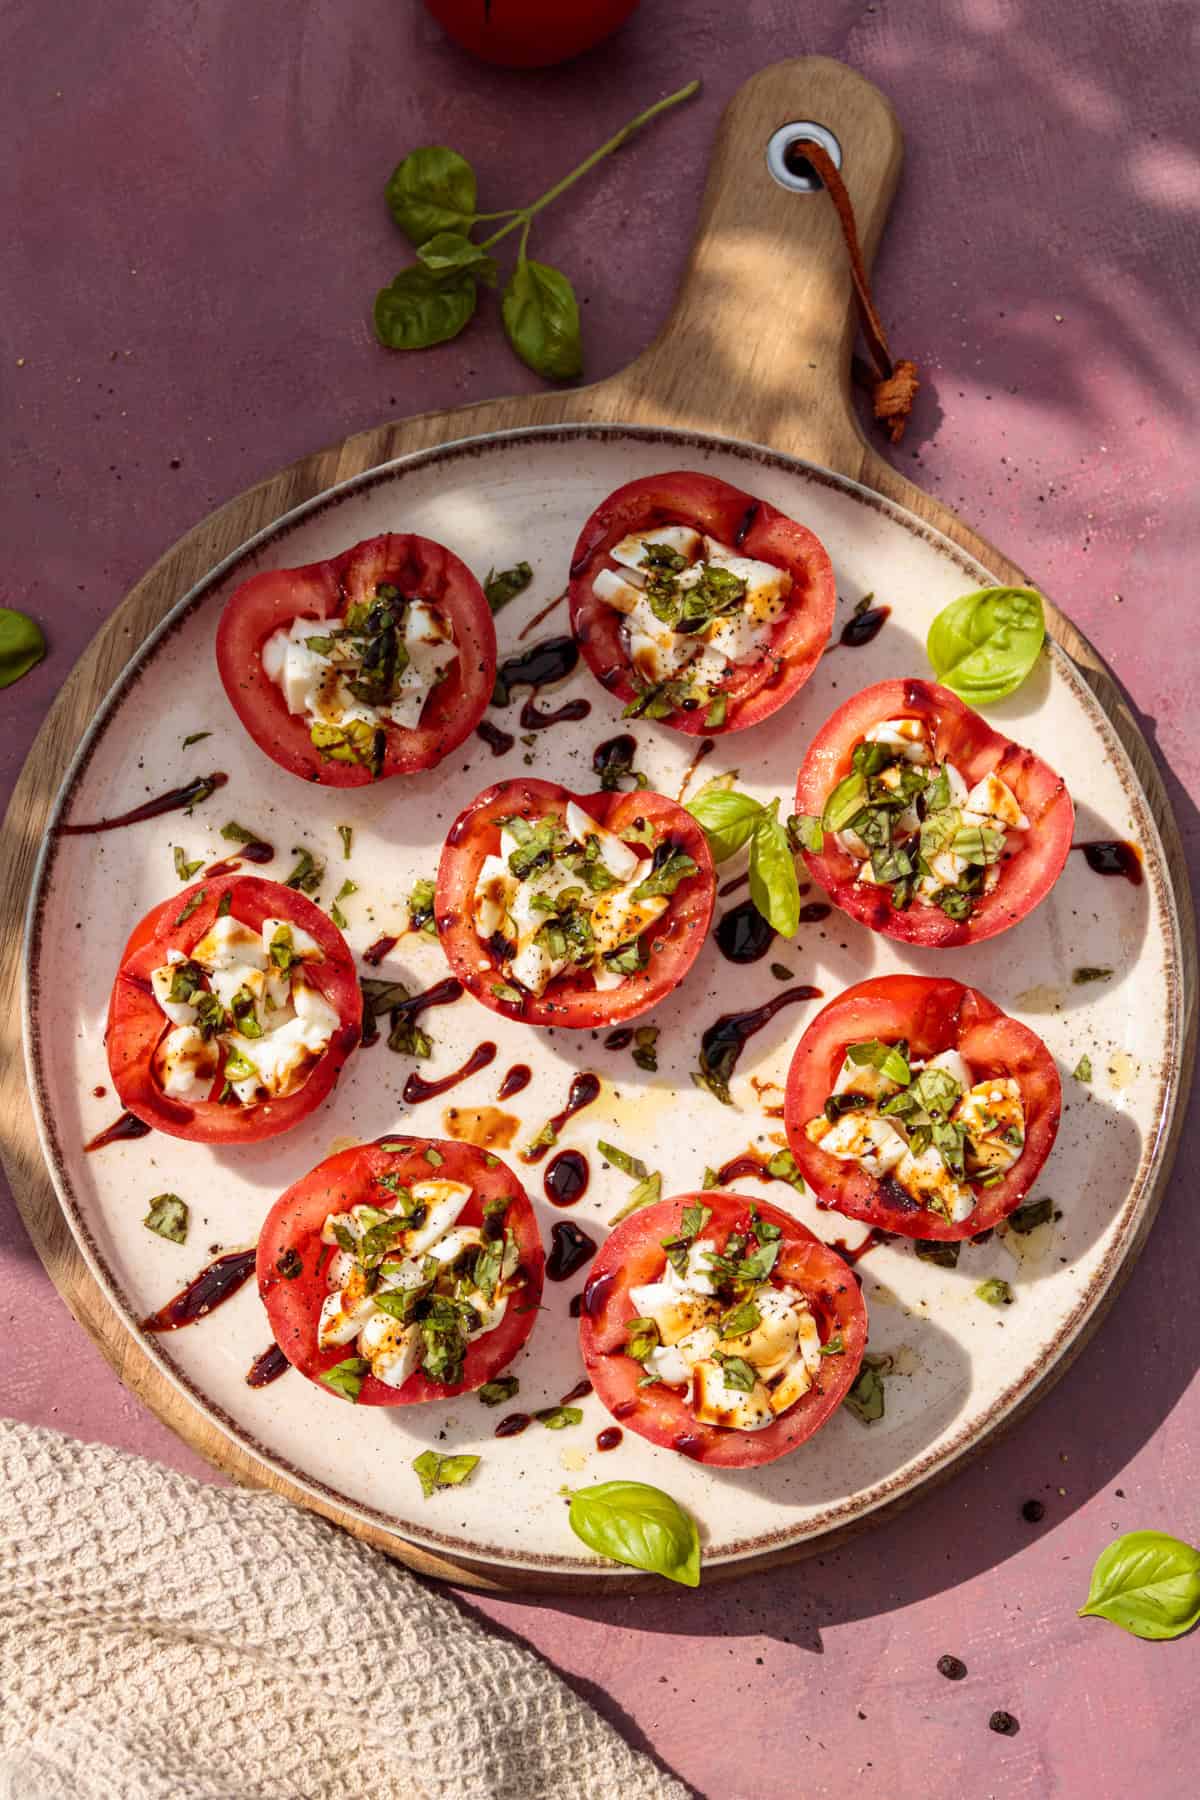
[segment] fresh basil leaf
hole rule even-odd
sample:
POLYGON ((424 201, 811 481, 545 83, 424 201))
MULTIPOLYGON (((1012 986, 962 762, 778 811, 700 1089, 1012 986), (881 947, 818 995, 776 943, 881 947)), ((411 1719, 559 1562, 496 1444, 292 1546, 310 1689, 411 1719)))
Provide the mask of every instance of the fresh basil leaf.
POLYGON ((519 1389, 519 1379, 509 1374, 494 1379, 484 1384, 478 1391, 478 1399, 484 1406, 493 1407, 506 1402, 515 1396, 519 1389))
POLYGON ((853 772, 841 780, 827 797, 821 818, 822 830, 835 833, 847 827, 866 806, 869 798, 866 776, 859 772, 853 772))
POLYGON ((512 567, 498 572, 493 567, 483 583, 483 589, 492 613, 496 614, 510 601, 526 589, 533 581, 533 572, 530 563, 522 561, 512 567))
POLYGON ((177 1244, 185 1244, 189 1223, 189 1207, 179 1196, 172 1193, 164 1193, 154 1197, 150 1203, 150 1208, 143 1221, 144 1227, 177 1244))
POLYGON ((505 331, 517 355, 534 371, 550 380, 570 380, 582 373, 582 352, 578 306, 570 282, 559 270, 533 260, 521 260, 511 276, 503 294, 502 312, 505 331))
POLYGON ((760 803, 749 796, 735 791, 711 788, 698 794, 685 808, 704 829, 713 862, 721 864, 748 843, 764 810, 760 803))
POLYGON ((947 1268, 953 1268, 957 1266, 962 1245, 958 1241, 928 1240, 915 1239, 913 1243, 914 1254, 920 1259, 936 1266, 947 1268))
POLYGON ((285 882, 286 886, 310 895, 314 894, 319 887, 325 872, 325 860, 302 846, 292 846, 292 853, 298 860, 285 882))
POLYGON ((846 1046, 846 1059, 856 1067, 873 1066, 891 1080, 902 1086, 907 1086, 912 1079, 908 1058, 908 1046, 903 1040, 892 1046, 878 1039, 874 1039, 846 1046))
POLYGON ((773 800, 769 807, 760 811, 751 837, 749 868, 751 898, 756 908, 779 935, 788 938, 794 936, 799 924, 800 899, 794 857, 785 828, 778 819, 778 800, 773 800))
POLYGON ((1009 1283, 1002 1278, 988 1278, 975 1288, 975 1296, 988 1304, 996 1307, 1012 1305, 1015 1297, 1009 1283))
POLYGON ((659 1574, 682 1585, 698 1587, 700 1579, 700 1547, 696 1523, 670 1495, 647 1484, 620 1479, 573 1491, 570 1501, 569 1524, 577 1536, 593 1550, 615 1562, 659 1574))
POLYGON ((1083 985, 1110 980, 1114 973, 1113 968, 1097 966, 1081 966, 1074 969, 1072 973, 1072 984, 1077 985, 1083 985))
POLYGON ((650 1172, 642 1160, 603 1140, 598 1140, 597 1148, 601 1156, 614 1167, 636 1180, 645 1180, 650 1172))
POLYGON ((1051 1221, 1054 1214, 1054 1203, 1052 1198, 1044 1197, 1037 1200, 1027 1202, 1013 1211, 1006 1220, 1007 1229, 1016 1231, 1019 1235, 1027 1235, 1038 1227, 1051 1221))
POLYGON ((30 671, 46 655, 46 644, 42 629, 32 618, 17 610, 0 606, 0 688, 4 688, 14 683, 30 671))
POLYGON ((451 340, 463 330, 475 312, 477 301, 477 287, 470 273, 438 281, 423 266, 417 265, 400 271, 390 285, 379 290, 374 304, 374 321, 377 338, 388 348, 399 350, 421 349, 451 340))
POLYGON ((447 275, 462 272, 469 272, 476 278, 493 287, 497 278, 496 262, 483 248, 461 232, 439 232, 417 248, 419 262, 439 279, 447 275))
POLYGON ((1015 691, 1031 673, 1045 638, 1045 624, 1042 598, 1033 588, 993 587, 972 592, 950 603, 934 619, 927 637, 927 654, 938 680, 976 707, 998 701, 1015 691))
POLYGON ((716 1350, 712 1356, 721 1369, 726 1387, 742 1392, 752 1393, 757 1383, 757 1376, 753 1367, 742 1358, 723 1354, 716 1350))
POLYGON ((370 1367, 369 1363, 361 1357, 353 1356, 343 1360, 320 1375, 320 1380, 332 1390, 352 1402, 357 1402, 370 1367))
POLYGON ((437 1489, 461 1485, 468 1480, 480 1461, 480 1457, 476 1455, 443 1456, 432 1450, 427 1450, 415 1459, 412 1465, 420 1480, 424 1499, 430 1498, 437 1489))
POLYGON ((683 880, 688 879, 698 872, 698 866, 687 853, 669 845, 667 857, 660 863, 657 858, 650 874, 634 889, 632 896, 633 901, 645 900, 652 897, 673 896, 683 880))
POLYGON ((566 1427, 581 1424, 583 1417, 582 1409, 569 1405, 560 1405, 538 1410, 533 1416, 549 1430, 560 1430, 566 1427))
POLYGON ((1138 1638, 1162 1641, 1180 1636, 1200 1622, 1200 1552, 1179 1539, 1159 1531, 1143 1530, 1124 1534, 1101 1553, 1094 1566, 1087 1600, 1078 1615, 1104 1617, 1138 1638))
POLYGON ((746 1335, 756 1329, 762 1320, 761 1311, 752 1299, 747 1299, 734 1306, 720 1318, 718 1325, 719 1336, 724 1340, 746 1335))
POLYGON ((397 224, 415 248, 441 232, 466 233, 475 222, 477 189, 476 176, 469 162, 457 152, 445 146, 425 146, 413 151, 397 165, 386 187, 386 201, 397 224))

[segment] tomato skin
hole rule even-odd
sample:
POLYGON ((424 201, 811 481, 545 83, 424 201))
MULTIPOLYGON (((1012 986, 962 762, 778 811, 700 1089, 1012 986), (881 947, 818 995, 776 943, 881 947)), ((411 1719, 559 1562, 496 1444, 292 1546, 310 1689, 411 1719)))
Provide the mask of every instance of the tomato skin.
MULTIPOLYGON (((156 906, 136 925, 123 952, 110 999, 105 1042, 111 1075, 122 1106, 158 1131, 194 1141, 229 1144, 257 1142, 289 1130, 310 1113, 332 1089, 361 1032, 362 1002, 354 963, 344 938, 327 916, 305 896, 281 884, 255 876, 200 880, 156 906), (209 1100, 187 1101, 166 1097, 151 1072, 153 1052, 170 1025, 149 988, 151 971, 165 963, 168 948, 188 955, 215 920, 223 893, 231 894, 231 914, 256 931, 270 916, 287 920, 311 935, 324 951, 325 961, 307 966, 310 981, 338 1012, 339 1024, 325 1052, 295 1094, 246 1107, 209 1100), (192 898, 207 889, 206 897, 180 926, 173 923, 192 898)), ((214 1097, 223 1083, 219 1074, 212 1089, 214 1097)))
POLYGON ((772 656, 756 664, 745 664, 726 689, 730 698, 723 726, 705 726, 705 709, 672 712, 662 723, 690 735, 721 736, 759 724, 790 700, 813 672, 830 635, 836 600, 835 578, 828 554, 816 535, 769 504, 715 477, 697 472, 673 471, 632 481, 608 496, 586 521, 575 547, 570 573, 569 602, 573 631, 590 669, 605 688, 626 704, 638 693, 620 637, 621 614, 594 596, 592 582, 601 569, 617 567, 608 552, 626 535, 674 523, 689 524, 750 557, 770 562, 791 572, 794 587, 787 611, 765 638, 772 656))
POLYGON ((1052 1056, 1034 1031, 1006 1014, 979 991, 950 979, 900 974, 857 983, 821 1010, 800 1039, 790 1066, 785 1097, 785 1126, 793 1157, 823 1206, 902 1235, 929 1240, 960 1241, 996 1226, 1025 1200, 1053 1146, 1061 1117, 1061 1082, 1052 1056), (880 1182, 854 1164, 834 1158, 807 1140, 804 1125, 821 1113, 844 1060, 846 1045, 878 1037, 886 1041, 908 1038, 912 1059, 922 1061, 953 1047, 960 1052, 977 1081, 1010 1075, 1020 1086, 1025 1114, 1026 1139, 1022 1154, 1000 1183, 976 1190, 980 1198, 970 1218, 955 1224, 929 1208, 898 1206, 880 1182))
POLYGON ((666 1262, 661 1242, 678 1233, 684 1208, 700 1203, 713 1211, 699 1239, 721 1249, 733 1229, 746 1230, 749 1203, 745 1195, 717 1189, 679 1196, 642 1209, 613 1230, 591 1265, 580 1321, 580 1350, 596 1394, 622 1425, 660 1446, 718 1468, 752 1467, 772 1462, 798 1447, 827 1421, 857 1377, 867 1339, 867 1312, 859 1286, 846 1262, 791 1216, 767 1202, 757 1202, 759 1217, 780 1227, 784 1238, 773 1285, 800 1285, 817 1318, 823 1342, 840 1330, 846 1350, 823 1359, 813 1388, 773 1424, 753 1433, 701 1423, 690 1412, 686 1395, 661 1385, 639 1390, 643 1366, 622 1352, 626 1322, 637 1314, 629 1289, 657 1281, 666 1262))
POLYGON ((920 679, 896 679, 875 684, 851 698, 832 715, 812 742, 798 775, 795 812, 819 816, 832 789, 850 770, 852 752, 870 727, 888 718, 917 717, 931 725, 937 759, 952 761, 970 786, 993 771, 1014 791, 1032 825, 1021 846, 1003 862, 996 889, 979 898, 969 919, 955 922, 938 908, 914 902, 899 912, 881 890, 855 882, 859 864, 827 835, 823 853, 802 852, 809 871, 841 909, 876 932, 904 941, 939 949, 980 942, 1019 923, 1049 892, 1060 875, 1070 849, 1074 825, 1074 807, 1064 782, 1041 758, 992 729, 983 718, 949 689, 920 679))
POLYGON ((292 1365, 328 1393, 320 1375, 356 1352, 354 1343, 321 1349, 316 1342, 320 1311, 328 1290, 321 1232, 326 1217, 364 1202, 390 1211, 396 1199, 375 1184, 380 1175, 396 1175, 403 1186, 436 1177, 470 1184, 474 1191, 459 1222, 479 1226, 486 1199, 512 1196, 505 1223, 515 1234, 526 1274, 525 1299, 518 1308, 514 1294, 499 1325, 468 1346, 460 1384, 433 1383, 418 1369, 397 1389, 367 1374, 357 1404, 390 1407, 443 1399, 479 1388, 509 1364, 530 1335, 538 1315, 544 1280, 544 1253, 533 1209, 524 1188, 503 1162, 466 1143, 392 1135, 331 1155, 286 1190, 267 1214, 258 1242, 257 1279, 276 1343, 292 1365), (280 1271, 280 1260, 288 1250, 299 1255, 303 1272, 290 1280, 280 1271), (431 1148, 443 1159, 435 1168, 425 1156, 431 1148), (386 1151, 383 1145, 406 1144, 406 1150, 386 1151))
POLYGON ((639 0, 530 0, 425 0, 426 8, 458 45, 489 63, 512 68, 542 67, 563 62, 593 47, 617 29, 635 10, 639 0))
MULTIPOLYGON (((588 1029, 637 1017, 659 1003, 684 978, 705 940, 715 899, 715 873, 704 832, 681 805, 652 791, 576 796, 554 784, 530 778, 499 783, 483 791, 457 818, 447 837, 440 861, 435 906, 439 938, 456 977, 482 1003, 498 1014, 530 1024, 588 1029), (597 991, 588 972, 567 973, 553 980, 542 997, 527 996, 522 1005, 499 1000, 491 986, 506 981, 499 962, 474 931, 473 900, 484 857, 499 852, 497 819, 518 813, 534 820, 554 810, 561 814, 570 799, 616 835, 641 817, 655 824, 695 861, 698 873, 681 882, 662 917, 641 936, 649 946, 650 964, 612 991, 597 991)), ((649 852, 645 846, 633 845, 645 858, 649 869, 649 852)))
POLYGON ((386 534, 364 541, 329 560, 299 568, 266 571, 245 581, 227 600, 218 629, 216 650, 219 673, 228 697, 248 733, 271 759, 294 775, 331 787, 351 787, 432 767, 465 740, 483 715, 493 691, 497 656, 494 623, 485 595, 469 569, 453 552, 430 539, 412 534, 386 534), (378 778, 363 764, 328 761, 313 746, 305 717, 289 714, 281 689, 264 672, 261 652, 266 639, 298 617, 312 617, 315 623, 339 619, 353 602, 373 597, 375 586, 386 581, 436 604, 450 619, 459 655, 448 676, 434 688, 416 729, 387 725, 385 753, 378 778))

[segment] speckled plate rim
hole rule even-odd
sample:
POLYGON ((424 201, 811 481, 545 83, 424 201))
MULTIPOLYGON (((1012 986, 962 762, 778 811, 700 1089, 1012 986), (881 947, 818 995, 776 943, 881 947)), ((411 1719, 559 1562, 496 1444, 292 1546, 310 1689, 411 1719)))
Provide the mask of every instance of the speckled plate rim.
MULTIPOLYGON (((513 444, 625 440, 727 454, 848 495, 951 559, 971 580, 995 580, 983 564, 937 529, 860 482, 766 446, 715 434, 662 427, 579 422, 514 428, 455 439, 389 460, 313 495, 254 534, 202 576, 143 639, 106 695, 80 739, 52 805, 30 886, 24 926, 21 1005, 27 1079, 41 1149, 65 1219, 87 1267, 139 1348, 172 1385, 245 1451, 313 1498, 400 1539, 468 1558, 482 1565, 628 1580, 628 1572, 593 1561, 464 1542, 462 1536, 397 1526, 389 1514, 350 1499, 260 1443, 210 1400, 163 1349, 161 1340, 144 1334, 113 1270, 100 1252, 74 1191, 41 1080, 37 977, 43 909, 56 858, 59 822, 118 708, 162 644, 226 577, 269 542, 283 542, 302 522, 358 493, 438 463, 456 463, 513 444)), ((1154 1215, 1173 1160, 1186 1050, 1194 1032, 1194 1002, 1184 983, 1181 914, 1192 917, 1190 892, 1178 903, 1154 812, 1119 734, 1081 668, 1052 636, 1055 672, 1072 686, 1081 705, 1093 716, 1128 798, 1155 906, 1166 923, 1166 1040, 1155 1100, 1154 1120, 1106 1253, 1046 1352, 978 1416, 904 1470, 823 1509, 802 1527, 786 1527, 727 1545, 715 1567, 804 1547, 812 1550, 831 1532, 848 1529, 943 1478, 1053 1384, 1134 1264, 1154 1215)), ((1159 805, 1172 812, 1164 791, 1159 805)))

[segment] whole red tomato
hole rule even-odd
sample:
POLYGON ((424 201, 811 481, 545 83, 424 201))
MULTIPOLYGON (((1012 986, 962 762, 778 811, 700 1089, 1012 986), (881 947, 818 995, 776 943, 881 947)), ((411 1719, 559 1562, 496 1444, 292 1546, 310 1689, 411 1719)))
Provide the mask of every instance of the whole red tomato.
POLYGON ((425 0, 426 8, 457 44, 490 63, 511 67, 540 67, 560 63, 593 47, 617 29, 633 12, 639 0, 425 0))

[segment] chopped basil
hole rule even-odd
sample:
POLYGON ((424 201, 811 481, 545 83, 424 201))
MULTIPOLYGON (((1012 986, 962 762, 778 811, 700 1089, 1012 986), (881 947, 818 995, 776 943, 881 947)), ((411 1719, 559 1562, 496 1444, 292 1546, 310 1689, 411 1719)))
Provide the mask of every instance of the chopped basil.
POLYGON ((233 994, 230 1004, 235 1029, 246 1039, 253 1040, 263 1037, 263 1028, 257 1017, 255 997, 249 988, 243 985, 233 994))
POLYGON ((608 1222, 614 1226, 637 1211, 654 1204, 661 1198, 662 1186, 662 1174, 655 1171, 635 1187, 628 1201, 608 1222))
POLYGON ((603 953, 602 960, 610 969, 619 974, 626 975, 634 974, 644 967, 647 959, 647 951, 639 939, 603 953))
POLYGON ((745 1392, 752 1392, 757 1384, 757 1376, 753 1367, 742 1358, 723 1354, 719 1351, 714 1351, 713 1358, 721 1368, 726 1387, 745 1392))
POLYGON ((842 1332, 838 1331, 831 1336, 826 1343, 821 1345, 819 1353, 823 1356, 831 1356, 845 1353, 845 1344, 842 1332))
POLYGON ((492 1408, 513 1398, 519 1390, 519 1379, 511 1375, 504 1375, 489 1381, 480 1388, 477 1396, 481 1404, 492 1408))
POLYGON ((348 898, 358 891, 357 884, 351 880, 347 879, 343 883, 330 906, 330 916, 335 925, 340 929, 345 930, 348 923, 342 911, 339 903, 344 899, 348 898))
POLYGON ((229 916, 232 909, 232 890, 226 889, 222 894, 217 907, 217 917, 229 916))
POLYGON ((271 961, 281 973, 288 973, 293 965, 302 959, 295 949, 292 928, 285 924, 281 924, 274 930, 268 952, 271 961))
POLYGON ((648 1317, 632 1317, 625 1322, 626 1338, 625 1353, 636 1360, 644 1364, 651 1353, 660 1346, 661 1336, 656 1320, 648 1317))
POLYGON ((419 1478, 424 1498, 432 1497, 436 1490, 461 1485, 468 1480, 481 1460, 477 1455, 459 1455, 445 1456, 428 1449, 414 1459, 412 1466, 419 1478))
POLYGON ((645 1180, 650 1172, 642 1160, 602 1140, 598 1140, 597 1149, 604 1159, 625 1174, 638 1180, 645 1180))
POLYGON ((357 1402, 365 1379, 370 1370, 370 1364, 361 1357, 352 1355, 320 1374, 320 1380, 336 1393, 352 1402, 357 1402))
POLYGON ((920 1107, 932 1116, 948 1116, 963 1092, 961 1083, 946 1070, 926 1066, 917 1073, 908 1092, 920 1107))
POLYGON ((181 1246, 186 1241, 189 1223, 189 1207, 177 1194, 163 1193, 151 1199, 149 1210, 143 1221, 144 1226, 151 1231, 181 1246))
POLYGON ((552 1122, 548 1121, 525 1148, 521 1155, 528 1157, 529 1153, 541 1149, 554 1147, 558 1141, 557 1132, 552 1122))
POLYGON ((533 580, 533 572, 529 562, 521 561, 511 568, 498 572, 492 568, 482 585, 484 593, 493 614, 499 612, 501 608, 527 588, 533 580))
POLYGON ((298 1251, 293 1246, 282 1251, 276 1261, 275 1270, 283 1279, 294 1280, 303 1272, 303 1262, 298 1251))
POLYGON ((198 908, 206 897, 207 889, 201 887, 190 897, 173 922, 173 928, 177 928, 186 922, 198 908))
POLYGON ((940 1267, 953 1268, 957 1266, 961 1249, 961 1243, 957 1241, 929 1240, 915 1239, 913 1246, 915 1255, 920 1259, 940 1267))
POLYGON ((236 821, 230 820, 221 828, 220 836, 227 841, 243 844, 262 841, 261 834, 244 827, 236 821))
POLYGON ((678 1274, 683 1274, 686 1269, 691 1244, 707 1224, 712 1215, 712 1209, 700 1203, 692 1202, 682 1210, 679 1231, 675 1237, 663 1241, 662 1246, 666 1251, 668 1259, 678 1274))
POLYGON ((348 860, 352 854, 353 832, 353 826, 343 824, 336 827, 337 832, 341 840, 344 860, 348 860))
POLYGON ((185 749, 200 741, 205 739, 213 733, 208 730, 190 734, 183 739, 182 746, 185 749))
POLYGON ((407 901, 409 928, 420 931, 430 936, 437 937, 435 910, 436 884, 432 879, 423 878, 415 882, 407 901))
POLYGON ((227 1051, 223 1073, 227 1081, 234 1082, 258 1078, 259 1072, 256 1066, 247 1059, 243 1053, 236 1049, 227 1051))
POLYGON ((821 818, 814 815, 793 815, 788 816, 786 827, 790 843, 794 851, 798 852, 803 850, 822 855, 824 847, 824 828, 821 818))
POLYGON ((821 819, 822 830, 835 833, 845 829, 864 809, 868 800, 868 787, 866 777, 858 772, 853 772, 839 781, 826 800, 821 819))
POLYGON ((522 1006, 524 999, 524 995, 522 991, 512 985, 503 983, 496 983, 491 985, 491 990, 494 996, 503 1002, 522 1006))
POLYGON ((1090 983, 1110 980, 1115 972, 1112 967, 1089 966, 1082 966, 1074 969, 1072 973, 1072 981, 1074 985, 1085 985, 1090 983))
POLYGON ((179 846, 175 846, 173 853, 175 871, 180 880, 186 882, 203 866, 204 857, 194 860, 188 859, 185 851, 179 846))
POLYGON ((877 1421, 885 1415, 884 1375, 891 1366, 891 1358, 865 1357, 859 1373, 846 1395, 844 1403, 856 1417, 866 1424, 877 1421))
POLYGON ((553 1407, 545 1408, 535 1412, 534 1417, 548 1429, 557 1431, 566 1427, 581 1424, 583 1417, 582 1409, 569 1405, 559 1405, 553 1407))
POLYGON ((658 1067, 656 1045, 660 1034, 659 1027, 640 1027, 635 1030, 635 1046, 632 1053, 632 1059, 637 1066, 648 1072, 656 1072, 658 1067))
POLYGON ((728 709, 728 696, 723 693, 715 696, 711 701, 705 715, 705 725, 708 729, 717 730, 723 728, 726 722, 728 709))
POLYGON ((778 962, 772 962, 769 966, 770 972, 775 979, 784 982, 790 982, 793 978, 793 971, 778 962))
POLYGON ((424 1151, 425 1160, 433 1167, 439 1167, 443 1165, 445 1159, 442 1153, 433 1145, 427 1145, 424 1151))
POLYGON ((707 1191, 720 1187, 720 1178, 719 1173, 707 1165, 703 1171, 702 1190, 707 1191))
POLYGON ((1091 1061, 1087 1055, 1082 1055, 1073 1071, 1073 1078, 1080 1083, 1090 1083, 1093 1078, 1093 1073, 1091 1061))
POLYGON ((806 1185, 791 1151, 785 1149, 777 1152, 770 1158, 765 1166, 765 1172, 773 1178, 786 1181, 801 1193, 806 1192, 806 1185))
MULTIPOLYGON (((373 774, 378 774, 386 745, 386 733, 374 728, 365 720, 354 719, 335 725, 317 721, 310 726, 310 741, 325 760, 367 766, 373 774)), ((357 684, 351 683, 352 690, 357 684)))
POLYGON ((1027 1202, 1013 1211, 1006 1222, 1009 1229, 1015 1231, 1020 1235, 1027 1235, 1040 1226, 1052 1221, 1054 1214, 1054 1203, 1051 1198, 1045 1197, 1038 1200, 1027 1202))
POLYGON ((728 1339, 746 1335, 755 1329, 762 1321, 761 1311, 751 1298, 737 1304, 722 1316, 717 1325, 721 1339, 728 1339))
POLYGON ((876 1039, 846 1046, 846 1059, 856 1067, 872 1066, 900 1086, 907 1087, 912 1079, 908 1056, 908 1045, 905 1039, 891 1045, 876 1039))
POLYGON ((292 846, 292 853, 298 860, 285 882, 287 887, 312 895, 317 891, 325 872, 325 860, 304 847, 292 846))
POLYGON ((992 1306, 1004 1306, 1011 1305, 1015 1298, 1010 1284, 1005 1280, 998 1278, 988 1278, 975 1288, 975 1296, 992 1306))

